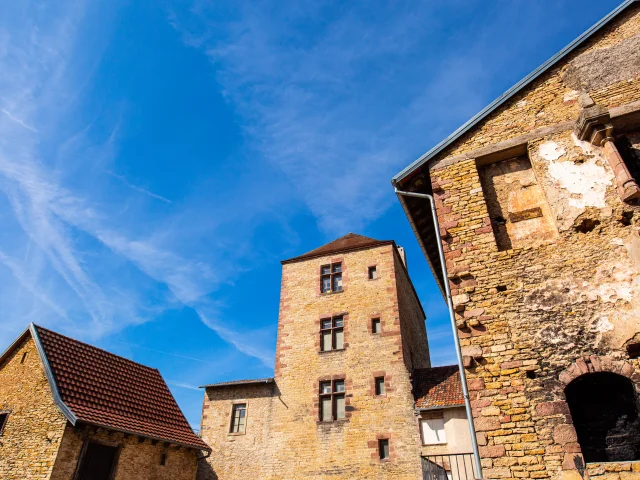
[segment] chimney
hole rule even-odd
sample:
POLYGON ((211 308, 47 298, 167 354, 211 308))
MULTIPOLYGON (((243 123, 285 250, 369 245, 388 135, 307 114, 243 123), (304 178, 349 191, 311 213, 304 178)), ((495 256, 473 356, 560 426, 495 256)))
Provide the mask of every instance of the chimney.
POLYGON ((408 268, 406 258, 406 254, 404 248, 400 246, 398 246, 397 249, 401 259, 408 271, 408 268))

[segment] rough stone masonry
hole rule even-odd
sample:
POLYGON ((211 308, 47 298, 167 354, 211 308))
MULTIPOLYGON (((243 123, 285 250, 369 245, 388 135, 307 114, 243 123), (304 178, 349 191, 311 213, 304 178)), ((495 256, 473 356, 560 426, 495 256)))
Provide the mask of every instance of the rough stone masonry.
POLYGON ((416 198, 403 199, 405 209, 436 273, 440 266, 431 244, 443 242, 449 283, 452 291, 485 478, 606 478, 612 480, 640 477, 640 431, 637 412, 640 377, 640 174, 640 3, 629 1, 626 7, 580 45, 438 153, 395 179, 398 189, 435 194, 440 231, 433 231, 428 204, 416 198))

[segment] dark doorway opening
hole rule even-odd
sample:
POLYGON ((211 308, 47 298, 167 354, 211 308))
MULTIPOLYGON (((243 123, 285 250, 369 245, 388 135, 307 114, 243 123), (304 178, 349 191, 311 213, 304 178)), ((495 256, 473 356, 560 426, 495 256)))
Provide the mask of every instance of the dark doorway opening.
POLYGON ((569 384, 565 389, 565 393, 584 458, 586 462, 631 461, 640 459, 640 423, 633 384, 625 377, 610 372, 598 372, 581 376, 569 384))
POLYGON ((76 480, 111 480, 115 471, 115 467, 118 459, 119 448, 98 443, 92 442, 87 442, 84 453, 81 457, 79 471, 76 480))

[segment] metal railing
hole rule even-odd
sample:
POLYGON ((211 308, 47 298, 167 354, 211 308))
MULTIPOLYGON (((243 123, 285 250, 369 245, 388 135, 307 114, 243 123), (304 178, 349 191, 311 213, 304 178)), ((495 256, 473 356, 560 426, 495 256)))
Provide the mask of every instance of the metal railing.
POLYGON ((423 480, 473 480, 479 477, 474 466, 474 457, 473 453, 460 453, 456 454, 430 455, 425 455, 421 456, 423 480))

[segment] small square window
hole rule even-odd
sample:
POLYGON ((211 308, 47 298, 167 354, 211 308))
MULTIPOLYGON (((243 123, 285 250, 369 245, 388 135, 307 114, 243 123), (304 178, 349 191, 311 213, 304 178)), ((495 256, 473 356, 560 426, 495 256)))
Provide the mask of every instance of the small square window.
POLYGON ((389 440, 387 439, 379 439, 378 442, 379 458, 382 460, 388 460, 390 456, 389 449, 389 440))
POLYGON ((385 395, 385 388, 384 377, 377 377, 373 380, 375 380, 375 394, 376 396, 385 395))
POLYGON ((377 278, 377 270, 376 266, 370 266, 368 269, 368 277, 371 281, 372 280, 377 278))
POLYGON ((1 436, 4 430, 9 414, 8 412, 3 412, 1 413, 0 414, 0 436, 1 436))
POLYGON ((327 381, 329 382, 321 382, 321 386, 320 389, 321 393, 323 393, 328 394, 326 393, 331 393, 331 382, 327 381))
POLYGON ((380 318, 373 318, 372 321, 372 332, 373 334, 377 334, 382 333, 381 326, 381 322, 380 318))
POLYGON ((336 380, 334 383, 335 388, 335 392, 344 392, 345 390, 345 385, 343 380, 336 380))
POLYGON ((232 419, 230 433, 244 433, 246 425, 246 404, 234 404, 232 411, 232 419))

